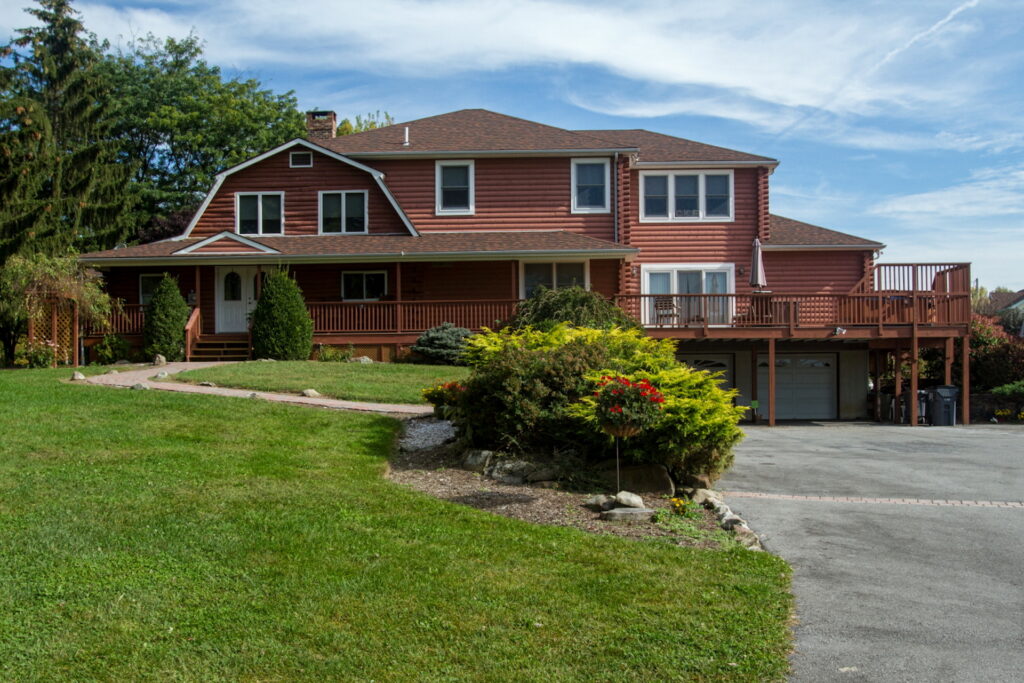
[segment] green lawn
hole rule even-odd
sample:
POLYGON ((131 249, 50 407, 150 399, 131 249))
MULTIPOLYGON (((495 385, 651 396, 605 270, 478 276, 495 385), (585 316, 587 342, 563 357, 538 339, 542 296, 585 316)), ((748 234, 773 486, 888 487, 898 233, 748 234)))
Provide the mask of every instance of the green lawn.
POLYGON ((321 411, 243 399, 60 384, 70 371, 0 371, 0 629, 0 680, 524 680, 781 680, 787 669, 790 568, 766 552, 693 550, 530 524, 439 501, 391 483, 382 477, 397 422, 382 416, 321 411))
POLYGON ((420 390, 440 380, 445 381, 465 378, 469 369, 462 367, 382 363, 366 364, 305 361, 271 362, 252 361, 175 374, 176 379, 193 383, 209 381, 221 386, 296 394, 311 387, 326 396, 349 400, 416 404, 425 403, 420 390))

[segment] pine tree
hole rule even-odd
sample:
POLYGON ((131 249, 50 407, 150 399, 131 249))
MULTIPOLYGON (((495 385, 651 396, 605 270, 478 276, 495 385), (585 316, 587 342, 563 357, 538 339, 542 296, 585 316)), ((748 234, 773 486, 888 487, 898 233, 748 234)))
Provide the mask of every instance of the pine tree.
POLYGON ((176 280, 165 273, 154 291, 152 299, 146 310, 143 330, 144 352, 149 358, 161 353, 168 361, 177 361, 184 360, 185 339, 184 328, 188 321, 190 308, 181 294, 176 280))
POLYGON ((133 221, 134 196, 129 184, 133 167, 118 157, 118 146, 110 134, 109 87, 100 65, 103 46, 87 34, 68 0, 38 0, 39 7, 26 10, 40 21, 42 26, 19 29, 10 49, 14 62, 5 78, 10 82, 10 95, 39 104, 41 120, 47 122, 47 133, 40 137, 41 150, 27 172, 36 176, 26 184, 36 187, 35 195, 41 206, 30 227, 18 229, 7 227, 3 232, 18 232, 22 246, 38 251, 52 253, 110 247, 125 236, 133 221))

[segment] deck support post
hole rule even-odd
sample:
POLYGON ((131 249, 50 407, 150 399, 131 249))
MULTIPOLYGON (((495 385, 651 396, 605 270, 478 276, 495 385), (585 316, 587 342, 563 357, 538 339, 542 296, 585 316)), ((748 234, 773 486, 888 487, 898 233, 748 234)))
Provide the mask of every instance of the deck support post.
POLYGON ((876 422, 883 422, 881 395, 881 365, 884 351, 876 350, 871 352, 872 360, 872 382, 874 390, 874 416, 876 422))
POLYGON ((896 349, 893 353, 893 423, 897 425, 903 423, 903 350, 897 341, 896 349))
POLYGON ((768 388, 769 414, 769 426, 775 426, 776 422, 776 378, 775 355, 775 338, 769 338, 768 343, 768 376, 769 384, 768 388))
POLYGON ((952 384, 952 371, 954 352, 954 340, 951 336, 944 340, 944 384, 948 386, 952 384))
POLYGON ((961 396, 961 423, 964 425, 970 425, 970 335, 962 336, 961 359, 962 373, 961 396))
POLYGON ((915 333, 910 351, 910 417, 909 424, 912 426, 917 426, 919 421, 919 406, 918 391, 919 369, 919 355, 918 340, 915 333))
MULTIPOLYGON (((752 407, 757 402, 758 396, 758 349, 755 343, 751 350, 751 395, 750 399, 752 407)), ((758 421, 758 412, 760 406, 757 408, 751 408, 751 422, 756 424, 758 421)))

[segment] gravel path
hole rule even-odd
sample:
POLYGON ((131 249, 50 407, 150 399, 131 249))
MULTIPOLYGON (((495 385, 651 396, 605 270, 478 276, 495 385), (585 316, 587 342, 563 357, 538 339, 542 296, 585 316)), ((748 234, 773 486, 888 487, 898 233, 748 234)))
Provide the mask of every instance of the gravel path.
POLYGON ((173 362, 163 366, 146 365, 142 367, 129 365, 115 374, 103 374, 87 377, 86 382, 106 386, 129 388, 139 383, 144 383, 154 390, 248 398, 255 394, 258 398, 274 402, 304 405, 331 409, 383 413, 404 417, 422 416, 431 414, 432 408, 428 406, 350 401, 320 397, 310 398, 288 394, 265 392, 255 392, 251 390, 194 385, 181 382, 155 380, 151 379, 162 370, 169 374, 227 364, 226 362, 173 362))

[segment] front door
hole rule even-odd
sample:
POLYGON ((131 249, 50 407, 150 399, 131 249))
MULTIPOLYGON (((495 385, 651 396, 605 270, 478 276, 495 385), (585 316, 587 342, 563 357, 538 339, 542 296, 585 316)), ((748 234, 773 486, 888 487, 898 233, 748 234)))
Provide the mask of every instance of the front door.
POLYGON ((256 288, 257 268, 252 266, 226 266, 216 268, 216 333, 235 333, 248 331, 249 315, 256 304, 256 288))

